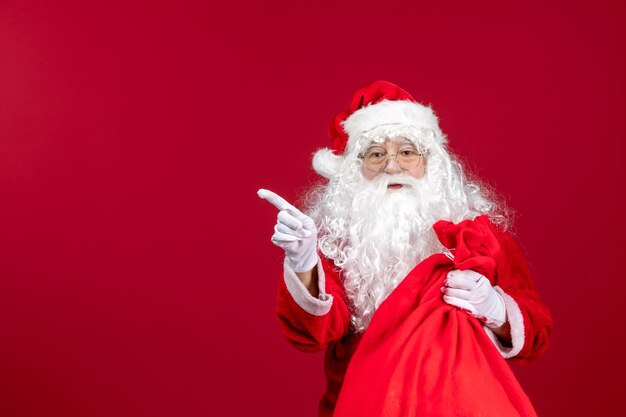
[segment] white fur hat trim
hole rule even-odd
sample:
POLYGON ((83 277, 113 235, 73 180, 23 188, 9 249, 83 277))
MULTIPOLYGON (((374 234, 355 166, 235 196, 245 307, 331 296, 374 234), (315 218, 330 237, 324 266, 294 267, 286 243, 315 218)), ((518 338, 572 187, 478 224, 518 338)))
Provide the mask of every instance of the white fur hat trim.
POLYGON ((361 108, 348 117, 343 123, 343 127, 348 136, 348 147, 354 146, 354 142, 363 134, 376 128, 382 125, 388 125, 409 126, 420 129, 425 128, 432 129, 438 137, 442 137, 438 124, 438 120, 431 108, 411 101, 394 101, 384 100, 378 103, 361 108))

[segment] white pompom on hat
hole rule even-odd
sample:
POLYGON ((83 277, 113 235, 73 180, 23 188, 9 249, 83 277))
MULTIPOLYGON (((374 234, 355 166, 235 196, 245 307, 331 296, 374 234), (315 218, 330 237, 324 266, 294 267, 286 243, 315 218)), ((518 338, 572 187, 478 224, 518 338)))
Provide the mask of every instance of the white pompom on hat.
MULTIPOLYGON (((387 137, 403 136, 415 141, 421 140, 413 132, 429 131, 433 140, 439 143, 445 143, 445 137, 440 130, 437 118, 431 108, 417 103, 409 93, 392 83, 385 81, 377 81, 358 90, 354 95, 349 108, 335 116, 329 128, 329 134, 332 144, 330 148, 322 148, 315 153, 313 159, 313 168, 320 175, 329 179, 333 178, 340 170, 346 159, 346 155, 353 149, 358 141, 369 133, 379 131, 387 137)), ((428 146, 428 143, 415 143, 419 146, 428 146)))

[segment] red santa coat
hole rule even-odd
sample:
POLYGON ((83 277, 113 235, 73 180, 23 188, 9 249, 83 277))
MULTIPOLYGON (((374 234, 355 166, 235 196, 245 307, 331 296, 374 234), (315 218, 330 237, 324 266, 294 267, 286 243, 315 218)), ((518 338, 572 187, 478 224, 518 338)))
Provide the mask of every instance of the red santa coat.
POLYGON ((438 222, 434 227, 441 242, 452 251, 446 255, 437 253, 418 265, 380 306, 364 334, 358 336, 351 330, 349 304, 342 282, 341 273, 330 260, 322 257, 318 267, 319 298, 313 299, 286 262, 284 279, 278 289, 277 312, 282 330, 288 341, 301 351, 311 352, 326 349, 325 368, 327 387, 319 408, 319 416, 476 416, 535 416, 534 409, 503 359, 526 361, 539 356, 546 350, 552 327, 550 311, 540 302, 522 252, 509 234, 490 224, 485 215, 456 225, 449 222, 438 222), (443 302, 439 289, 450 269, 473 269, 488 277, 494 287, 503 297, 511 330, 511 345, 503 344, 492 331, 468 314, 443 302))

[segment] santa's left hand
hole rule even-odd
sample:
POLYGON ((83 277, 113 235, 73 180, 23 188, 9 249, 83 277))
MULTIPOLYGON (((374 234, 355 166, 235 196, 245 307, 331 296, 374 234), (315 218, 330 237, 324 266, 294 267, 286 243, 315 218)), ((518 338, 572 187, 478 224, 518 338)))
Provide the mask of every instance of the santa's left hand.
POLYGON ((472 270, 452 270, 447 275, 447 277, 441 290, 443 294, 443 300, 447 303, 465 310, 473 316, 479 318, 490 328, 497 328, 503 325, 507 320, 504 300, 500 294, 494 289, 488 279, 484 276, 472 270))

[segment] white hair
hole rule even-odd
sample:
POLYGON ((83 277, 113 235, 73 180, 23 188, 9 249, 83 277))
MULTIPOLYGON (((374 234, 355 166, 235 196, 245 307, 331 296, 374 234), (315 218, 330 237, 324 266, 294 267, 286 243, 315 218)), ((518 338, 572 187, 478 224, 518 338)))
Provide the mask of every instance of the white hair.
POLYGON ((352 324, 356 332, 363 332, 367 327, 376 309, 416 265, 428 256, 444 250, 431 226, 439 220, 448 220, 456 223, 483 214, 489 215, 492 222, 507 227, 508 215, 505 206, 499 207, 492 191, 477 181, 467 181, 462 166, 446 149, 443 142, 421 131, 405 131, 402 136, 413 141, 426 155, 426 171, 423 178, 416 179, 406 174, 392 175, 381 173, 371 181, 363 179, 360 154, 372 141, 379 142, 388 138, 383 128, 369 132, 346 149, 345 158, 338 164, 336 174, 331 177, 328 183, 316 186, 307 195, 306 205, 319 230, 318 244, 322 254, 332 260, 342 271, 342 277, 352 314, 352 324), (390 182, 407 185, 399 190, 390 190, 386 187, 390 182))

